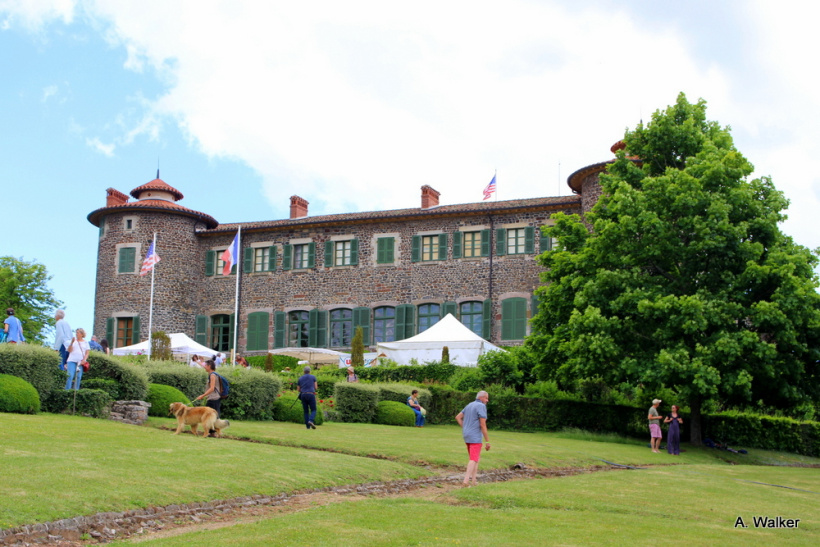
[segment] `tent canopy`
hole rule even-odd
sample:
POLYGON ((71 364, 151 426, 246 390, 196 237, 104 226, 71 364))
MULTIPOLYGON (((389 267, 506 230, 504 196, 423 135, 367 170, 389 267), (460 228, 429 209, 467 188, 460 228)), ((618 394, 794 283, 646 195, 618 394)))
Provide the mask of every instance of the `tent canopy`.
POLYGON ((408 365, 411 359, 415 359, 420 363, 440 360, 443 347, 448 346, 451 363, 462 366, 476 366, 479 356, 490 351, 504 351, 498 347, 480 337, 459 321, 452 314, 448 314, 434 325, 418 335, 400 341, 379 343, 376 351, 399 364, 408 365))
MULTIPOLYGON (((183 333, 173 333, 169 335, 171 342, 171 351, 176 354, 197 355, 205 357, 212 358, 217 352, 196 342, 183 333)), ((149 344, 147 340, 134 345, 118 348, 114 348, 112 352, 115 355, 125 355, 148 354, 149 344)))

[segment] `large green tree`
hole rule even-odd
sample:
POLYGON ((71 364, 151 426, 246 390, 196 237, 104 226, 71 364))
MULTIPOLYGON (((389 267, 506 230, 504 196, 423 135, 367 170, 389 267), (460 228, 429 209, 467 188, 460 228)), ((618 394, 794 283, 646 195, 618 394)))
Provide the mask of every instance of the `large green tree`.
POLYGON ((528 342, 539 359, 536 371, 543 378, 564 381, 599 375, 612 385, 623 381, 649 388, 674 387, 690 408, 693 443, 701 442, 700 416, 705 403, 711 401, 727 406, 762 402, 765 406, 788 409, 817 403, 819 398, 820 296, 817 292, 817 253, 796 244, 778 228, 788 202, 767 177, 748 180, 754 166, 735 149, 729 130, 706 118, 706 102, 689 103, 682 93, 675 104, 625 134, 624 148, 600 179, 604 194, 585 220, 575 215, 555 215, 556 225, 547 231, 559 240, 558 249, 541 255, 544 285, 537 290, 542 303, 533 322, 534 334, 528 342))
POLYGON ((24 335, 29 343, 44 343, 47 335, 47 327, 52 324, 54 311, 62 306, 62 302, 58 301, 53 292, 48 286, 48 282, 51 278, 44 265, 7 256, 0 258, 0 305, 4 320, 6 308, 14 308, 16 317, 20 319, 23 325, 24 335))

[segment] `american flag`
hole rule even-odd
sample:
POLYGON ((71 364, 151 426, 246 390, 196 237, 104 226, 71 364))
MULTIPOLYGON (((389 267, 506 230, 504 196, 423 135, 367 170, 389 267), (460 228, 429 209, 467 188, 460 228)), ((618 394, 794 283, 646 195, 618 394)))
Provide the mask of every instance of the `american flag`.
POLYGON ((140 275, 143 276, 149 273, 154 267, 154 265, 160 261, 160 256, 155 252, 154 245, 153 241, 150 246, 147 254, 141 266, 140 275))
POLYGON ((483 200, 489 199, 496 190, 496 176, 495 174, 490 182, 483 191, 484 196, 483 200))

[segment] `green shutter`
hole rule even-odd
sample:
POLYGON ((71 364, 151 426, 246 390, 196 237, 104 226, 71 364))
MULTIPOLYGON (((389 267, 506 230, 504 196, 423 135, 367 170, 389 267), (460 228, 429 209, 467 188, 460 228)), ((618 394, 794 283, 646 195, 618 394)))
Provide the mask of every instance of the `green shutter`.
POLYGON ((392 237, 385 237, 383 238, 378 238, 377 243, 377 263, 382 264, 394 263, 394 253, 395 239, 392 237))
POLYGON ((330 241, 325 241, 324 258, 324 265, 327 269, 334 266, 334 258, 333 254, 334 248, 334 242, 330 241))
POLYGON ((138 315, 133 318, 133 323, 132 340, 131 345, 140 343, 141 339, 140 334, 140 319, 138 315))
POLYGON ((215 273, 216 251, 206 251, 205 272, 205 276, 213 276, 215 273))
POLYGON ((530 226, 525 228, 525 245, 524 252, 527 254, 532 254, 535 252, 534 237, 534 227, 530 226))
POLYGON ((492 307, 493 305, 492 300, 488 299, 483 301, 482 316, 482 337, 488 340, 490 340, 492 336, 492 307))
POLYGON ((448 235, 447 233, 438 234, 439 236, 438 260, 447 260, 447 255, 448 235))
POLYGON ((309 311, 308 325, 309 329, 308 338, 308 345, 311 347, 327 347, 327 322, 328 314, 327 310, 322 310, 315 308, 309 311))
MULTIPOLYGON (((282 270, 290 270, 292 267, 292 262, 293 246, 288 244, 283 245, 283 249, 282 270)), ((284 347, 283 345, 278 347, 284 347)))
POLYGON ((502 301, 502 331, 501 340, 520 340, 524 339, 526 331, 526 299, 522 298, 510 298, 502 301))
POLYGON ((411 304, 403 304, 396 307, 396 340, 402 340, 410 337, 415 334, 415 307, 411 304))
POLYGON ((254 265, 254 248, 248 247, 243 250, 243 273, 249 273, 253 271, 254 265))
POLYGON ((500 228, 496 230, 496 256, 502 256, 506 254, 506 229, 500 228))
POLYGON ((277 254, 277 250, 276 246, 269 246, 269 256, 268 263, 267 267, 268 271, 275 271, 276 267, 277 254))
POLYGON ((118 273, 135 273, 136 251, 136 247, 123 247, 119 249, 118 273))
POLYGON ((452 257, 455 259, 462 257, 462 239, 463 235, 461 231, 457 231, 453 233, 453 244, 452 257))
POLYGON ((411 251, 411 262, 415 263, 420 261, 421 255, 421 236, 415 235, 412 236, 411 251))
POLYGON ((246 350, 250 351, 259 350, 268 350, 269 313, 265 312, 255 312, 248 315, 248 328, 246 350))
POLYGON ((315 242, 308 243, 308 268, 315 268, 315 242))
POLYGON ((358 265, 358 258, 359 250, 358 239, 354 239, 350 241, 351 245, 351 250, 350 265, 358 265))
POLYGON ((457 310, 458 306, 456 302, 449 302, 445 301, 441 307, 441 317, 444 318, 447 314, 451 314, 455 317, 457 317, 457 310))
POLYGON ((109 347, 112 349, 116 347, 116 324, 115 326, 116 318, 107 318, 106 321, 106 338, 109 344, 109 347))
POLYGON ((361 327, 363 332, 363 342, 365 346, 370 345, 371 328, 370 323, 370 308, 366 307, 358 307, 353 309, 353 320, 354 334, 356 327, 361 327))
POLYGON ((486 257, 490 255, 490 249, 491 233, 489 229, 485 229, 480 232, 481 244, 481 256, 486 257))
POLYGON ((541 234, 540 237, 539 247, 541 253, 552 250, 551 239, 545 232, 545 229, 550 228, 547 226, 543 226, 539 229, 541 234))
POLYGON ((201 315, 197 315, 195 321, 195 341, 200 344, 206 346, 208 345, 207 334, 208 319, 207 316, 201 315))
POLYGON ((279 312, 274 312, 274 348, 281 348, 285 347, 286 339, 285 335, 286 333, 286 316, 285 312, 277 311, 279 312))

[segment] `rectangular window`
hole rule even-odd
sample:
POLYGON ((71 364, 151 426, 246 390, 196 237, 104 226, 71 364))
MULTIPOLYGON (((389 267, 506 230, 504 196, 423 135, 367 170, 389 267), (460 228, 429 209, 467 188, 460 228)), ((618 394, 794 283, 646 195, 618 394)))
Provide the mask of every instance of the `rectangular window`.
POLYGON ((463 252, 462 256, 465 258, 469 258, 482 256, 481 252, 482 244, 481 232, 478 231, 474 232, 463 232, 463 252))
POLYGON ((119 249, 118 264, 118 273, 136 273, 136 247, 123 247, 119 249))
POLYGON ((525 254, 525 228, 519 228, 517 229, 508 229, 506 234, 507 238, 506 254, 525 254))
POLYGON ((396 340, 396 309, 393 307, 379 307, 374 310, 373 333, 374 331, 374 343, 391 342, 396 340))
POLYGON ((305 269, 309 268, 309 262, 310 255, 309 248, 309 244, 298 244, 293 246, 293 269, 305 269))
POLYGON ((123 347, 139 343, 140 328, 138 317, 124 317, 115 319, 116 323, 115 327, 116 329, 116 345, 113 347, 123 347))
POLYGON ((346 266, 351 265, 351 257, 352 241, 335 241, 334 258, 334 266, 346 266))
POLYGON ((259 272, 268 271, 270 262, 270 247, 261 247, 254 249, 254 257, 253 272, 259 272))
POLYGON ((439 236, 437 235, 421 236, 421 261, 433 261, 439 259, 439 236))
POLYGON ((394 262, 394 254, 395 238, 391 237, 383 237, 377 239, 377 264, 390 264, 394 262))

